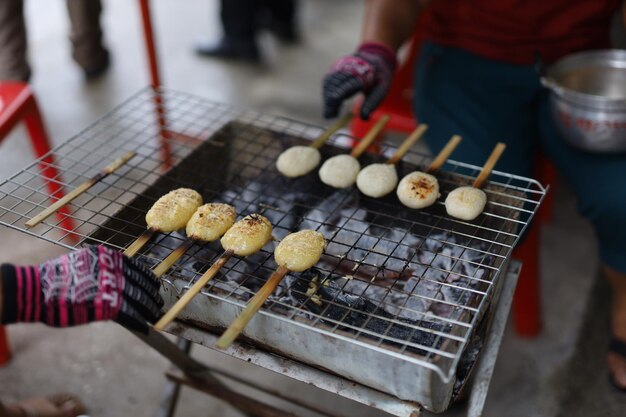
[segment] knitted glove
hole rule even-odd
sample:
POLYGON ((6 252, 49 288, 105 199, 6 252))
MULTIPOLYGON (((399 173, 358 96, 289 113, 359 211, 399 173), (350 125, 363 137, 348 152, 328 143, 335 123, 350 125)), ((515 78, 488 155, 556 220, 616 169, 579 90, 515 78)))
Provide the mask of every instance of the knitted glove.
POLYGON ((367 120, 370 115, 381 102, 389 89, 397 62, 395 52, 383 44, 371 42, 362 44, 355 53, 341 58, 334 63, 325 76, 323 82, 324 117, 329 118, 337 116, 342 102, 359 92, 363 92, 365 96, 360 112, 361 118, 367 120))
POLYGON ((147 322, 154 322, 159 316, 163 301, 159 293, 160 283, 151 272, 135 260, 126 257, 120 252, 102 245, 86 247, 47 261, 37 266, 16 266, 8 264, 1 265, 2 305, 1 317, 4 324, 19 322, 42 322, 50 326, 63 327, 85 324, 94 321, 113 320, 131 329, 147 332, 147 322))

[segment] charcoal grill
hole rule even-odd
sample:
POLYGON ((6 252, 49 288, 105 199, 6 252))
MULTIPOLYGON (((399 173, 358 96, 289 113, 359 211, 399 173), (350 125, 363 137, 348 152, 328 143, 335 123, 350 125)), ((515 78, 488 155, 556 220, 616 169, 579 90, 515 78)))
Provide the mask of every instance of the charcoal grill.
MULTIPOLYGON (((273 166, 279 153, 291 145, 306 143, 323 131, 318 126, 221 104, 171 90, 159 90, 166 107, 169 136, 163 139, 154 116, 153 90, 145 89, 54 150, 56 168, 63 174, 55 180, 69 190, 95 174, 99 168, 130 150, 138 156, 68 205, 75 228, 69 231, 52 218, 29 230, 23 224, 50 203, 36 161, 0 184, 0 223, 71 249, 85 242, 99 242, 124 249, 146 229, 144 214, 157 198, 180 185, 198 190, 206 200, 232 203, 240 216, 259 211, 273 222, 277 240, 302 227, 322 231, 329 242, 326 254, 312 271, 290 275, 245 330, 242 341, 260 352, 271 352, 333 378, 354 381, 365 389, 438 412, 447 408, 456 390, 465 381, 484 336, 481 324, 497 304, 512 250, 544 198, 547 189, 535 180, 495 171, 485 188, 489 201, 484 213, 472 223, 447 217, 442 200, 456 186, 470 184, 481 168, 457 161, 448 161, 439 175, 442 197, 434 206, 420 211, 406 209, 393 195, 377 201, 360 195, 356 189, 336 190, 321 184, 315 172, 296 180, 283 178, 273 166), (172 166, 162 163, 162 141, 169 143, 172 166)), ((218 332, 227 327, 276 267, 272 257, 272 244, 258 254, 244 259, 232 257, 220 274, 186 309, 169 331, 183 335, 218 332)), ((163 294, 169 307, 222 252, 218 243, 205 245, 195 244, 163 280, 163 294)), ((149 265, 157 264, 185 239, 180 233, 156 235, 139 255, 149 265)), ((340 132, 321 149, 324 158, 345 151, 354 138, 340 132)), ((412 151, 397 166, 400 175, 428 165, 429 156, 412 151)), ((363 155, 362 163, 382 161, 394 151, 393 144, 380 143, 380 153, 363 155)), ((241 358, 239 345, 226 352, 241 358)), ((260 362, 262 355, 251 355, 260 362)))

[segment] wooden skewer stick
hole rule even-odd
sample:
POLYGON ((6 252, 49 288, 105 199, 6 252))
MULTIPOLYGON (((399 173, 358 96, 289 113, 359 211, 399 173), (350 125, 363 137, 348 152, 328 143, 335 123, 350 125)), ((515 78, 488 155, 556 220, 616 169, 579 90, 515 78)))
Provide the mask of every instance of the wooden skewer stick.
POLYGON ((460 143, 462 139, 460 135, 454 135, 442 149, 431 163, 427 169, 425 173, 433 174, 439 171, 439 170, 454 151, 460 143))
POLYGON ((86 191, 98 182, 122 166, 137 154, 133 151, 130 151, 117 159, 107 166, 100 172, 88 180, 84 182, 63 197, 56 201, 31 219, 24 224, 27 228, 31 228, 37 225, 86 191))
POLYGON ((193 244, 195 241, 188 239, 183 242, 152 270, 152 271, 156 278, 160 278, 176 263, 193 244))
POLYGON ((358 158, 376 138, 390 119, 390 115, 383 115, 361 140, 358 144, 352 151, 350 155, 355 158, 358 158))
POLYGON ((220 349, 227 349, 234 341, 244 329, 248 323, 283 279, 285 275, 289 273, 289 269, 283 266, 280 266, 257 293, 249 302, 242 312, 228 328, 218 340, 215 346, 220 349))
POLYGON ((502 154, 506 148, 506 144, 499 142, 496 146, 487 160, 484 165, 480 173, 472 185, 475 188, 481 188, 486 180, 487 180, 497 162, 502 154))
POLYGON ((386 162, 391 165, 395 164, 402 159, 402 158, 419 139, 421 138, 428 128, 428 125, 424 124, 420 124, 404 141, 389 160, 386 162))
POLYGON ((309 146, 313 148, 319 148, 337 131, 345 126, 351 121, 354 115, 351 111, 340 118, 321 134, 316 140, 312 142, 309 146))
POLYGON ((216 274, 226 263, 233 255, 233 250, 227 250, 220 257, 193 285, 169 310, 153 327, 157 330, 162 331, 168 324, 172 322, 189 303, 216 274))
POLYGON ((141 249, 152 237, 157 231, 153 229, 147 229, 124 251, 124 255, 128 257, 132 257, 138 253, 141 249))

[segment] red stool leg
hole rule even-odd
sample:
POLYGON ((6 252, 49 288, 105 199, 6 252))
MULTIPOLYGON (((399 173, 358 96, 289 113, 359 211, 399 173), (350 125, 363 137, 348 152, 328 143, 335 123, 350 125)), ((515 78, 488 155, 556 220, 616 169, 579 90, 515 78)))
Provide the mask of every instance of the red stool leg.
POLYGON ((513 308, 515 329, 517 334, 527 337, 533 337, 539 334, 541 327, 540 279, 539 254, 540 230, 541 222, 535 222, 530 228, 525 239, 516 249, 513 256, 523 261, 522 267, 518 283, 514 297, 513 308))
POLYGON ((167 122, 162 97, 158 90, 161 84, 159 69, 154 38, 154 34, 150 10, 149 0, 139 0, 144 36, 149 67, 151 84, 154 96, 153 100, 155 107, 155 111, 160 133, 162 157, 165 169, 171 168, 172 163, 170 146, 167 140, 171 137, 167 128, 167 122))
POLYGON ((11 359, 11 354, 6 333, 6 330, 4 326, 0 325, 0 366, 5 364, 11 359))
MULTIPOLYGON (((34 97, 31 95, 24 113, 23 119, 29 134, 37 159, 46 155, 39 164, 39 168, 44 178, 47 179, 46 184, 51 198, 55 200, 63 196, 63 190, 60 179, 60 175, 54 165, 55 161, 52 155, 47 155, 50 150, 50 143, 42 119, 38 106, 34 97)), ((74 230, 74 223, 69 215, 69 211, 67 206, 59 210, 58 216, 63 228, 70 231, 74 230)))

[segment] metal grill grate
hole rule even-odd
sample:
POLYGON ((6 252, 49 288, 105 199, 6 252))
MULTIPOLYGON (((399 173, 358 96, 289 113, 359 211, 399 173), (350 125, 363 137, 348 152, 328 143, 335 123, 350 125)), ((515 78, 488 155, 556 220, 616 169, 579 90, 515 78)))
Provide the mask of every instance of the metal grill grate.
MULTIPOLYGON (((448 218, 442 203, 447 193, 456 186, 469 183, 479 172, 479 167, 449 160, 439 178, 443 197, 433 207, 419 211, 405 209, 394 196, 378 200, 366 198, 353 189, 336 191, 320 183, 315 173, 293 181, 281 177, 273 167, 278 154, 290 145, 306 142, 323 131, 317 126, 215 103, 186 94, 161 90, 169 134, 164 141, 169 144, 174 167, 169 170, 162 161, 162 145, 151 90, 145 89, 52 152, 62 177, 53 179, 69 191, 125 152, 133 149, 139 155, 69 205, 75 228, 67 231, 54 216, 30 231, 23 224, 50 203, 41 174, 36 161, 0 184, 0 223, 72 249, 84 241, 96 241, 124 248, 145 230, 144 213, 159 196, 180 185, 196 188, 207 201, 221 201, 235 205, 239 216, 260 211, 274 223, 276 239, 301 228, 319 229, 328 239, 327 253, 312 272, 291 275, 259 314, 296 323, 306 329, 349 341, 433 370, 446 382, 451 380, 462 354, 492 298, 502 267, 545 195, 546 189, 534 180, 495 171, 485 189, 489 199, 486 210, 474 223, 448 218)), ((275 268, 270 244, 261 253, 245 259, 232 258, 215 281, 200 295, 222 302, 243 306, 275 268)), ((219 243, 204 245, 195 244, 164 279, 189 287, 221 252, 219 243)), ((156 236, 141 256, 152 266, 184 240, 184 236, 176 233, 156 236)), ((400 176, 428 164, 428 156, 411 151, 398 166, 400 176)), ((351 144, 351 136, 337 133, 322 150, 324 158, 340 152, 351 144)), ((380 145, 380 155, 390 155, 394 148, 385 142, 380 145)), ((384 159, 370 154, 361 158, 362 164, 384 159)))

